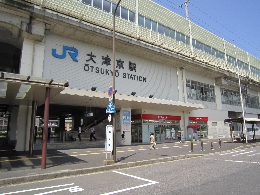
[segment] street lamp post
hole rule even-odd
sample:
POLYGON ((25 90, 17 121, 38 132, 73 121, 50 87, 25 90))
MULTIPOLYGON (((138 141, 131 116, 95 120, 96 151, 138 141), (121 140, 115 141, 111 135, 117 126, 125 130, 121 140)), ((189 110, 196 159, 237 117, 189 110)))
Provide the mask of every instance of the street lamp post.
MULTIPOLYGON (((119 0, 113 13, 113 72, 112 70, 113 74, 112 85, 114 90, 113 97, 113 103, 115 107, 115 15, 118 7, 121 1, 122 0, 119 0)), ((116 113, 113 114, 113 120, 112 118, 113 122, 114 131, 113 140, 113 159, 115 163, 116 161, 116 121, 115 117, 116 113)))

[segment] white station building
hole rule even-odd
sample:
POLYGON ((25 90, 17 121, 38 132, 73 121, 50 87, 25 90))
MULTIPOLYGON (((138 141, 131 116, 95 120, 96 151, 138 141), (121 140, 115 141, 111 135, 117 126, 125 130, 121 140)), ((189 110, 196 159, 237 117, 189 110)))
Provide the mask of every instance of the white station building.
MULTIPOLYGON (((61 128, 65 128, 65 120, 68 115, 72 115, 74 127, 80 125, 81 121, 89 122, 91 117, 86 118, 84 112, 87 108, 100 111, 98 119, 107 115, 106 110, 109 103, 108 88, 113 85, 112 80, 114 74, 115 80, 116 134, 119 143, 122 132, 125 132, 125 144, 129 145, 133 142, 139 142, 148 143, 150 133, 154 133, 158 142, 175 139, 190 140, 197 131, 198 137, 211 139, 229 137, 230 127, 238 131, 243 131, 243 124, 236 124, 224 123, 225 119, 235 117, 257 118, 260 113, 259 93, 260 75, 260 60, 232 44, 184 18, 150 0, 122 0, 115 14, 115 72, 113 72, 113 14, 118 0, 0 0, 0 126, 0 130, 5 139, 17 141, 16 151, 28 151, 33 138, 36 116, 44 117, 43 112, 50 112, 49 117, 56 117, 61 128), (49 110, 43 109, 47 100, 50 104, 49 110)), ((92 122, 96 119, 95 113, 92 122)))

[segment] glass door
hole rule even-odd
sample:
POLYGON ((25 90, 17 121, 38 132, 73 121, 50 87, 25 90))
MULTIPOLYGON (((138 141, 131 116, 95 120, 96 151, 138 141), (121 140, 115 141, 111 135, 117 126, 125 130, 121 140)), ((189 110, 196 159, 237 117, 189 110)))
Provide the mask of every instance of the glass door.
POLYGON ((138 124, 134 124, 136 125, 132 125, 131 130, 132 141, 133 143, 137 143, 142 142, 142 126, 138 124))

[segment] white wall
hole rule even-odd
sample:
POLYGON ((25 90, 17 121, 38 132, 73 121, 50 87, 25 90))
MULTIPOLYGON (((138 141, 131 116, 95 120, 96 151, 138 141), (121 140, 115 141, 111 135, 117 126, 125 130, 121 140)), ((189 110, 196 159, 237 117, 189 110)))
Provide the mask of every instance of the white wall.
MULTIPOLYGON (((97 91, 106 92, 108 87, 111 85, 112 74, 110 70, 112 70, 112 65, 101 64, 105 61, 102 59, 108 56, 111 60, 110 63, 112 64, 112 50, 97 46, 60 36, 50 34, 46 36, 45 58, 44 63, 44 72, 43 74, 44 78, 53 78, 59 80, 68 80, 70 84, 69 88, 75 88, 89 90, 94 86, 97 87, 97 91), (63 51, 63 46, 67 46, 76 48, 78 52, 78 56, 76 58, 78 62, 73 61, 68 52, 74 53, 74 51, 66 51, 66 57, 62 59, 54 57, 52 54, 52 49, 56 49, 56 54, 61 55, 63 51), (89 59, 91 53, 97 57, 93 58, 96 63, 89 59)), ((135 91, 137 96, 147 97, 154 94, 154 98, 179 101, 177 86, 178 85, 177 78, 177 71, 174 67, 161 64, 117 51, 116 54, 116 60, 124 61, 123 68, 115 68, 119 71, 116 75, 116 89, 118 94, 125 94, 129 95, 135 91), (129 62, 136 63, 136 71, 129 71, 129 62)))

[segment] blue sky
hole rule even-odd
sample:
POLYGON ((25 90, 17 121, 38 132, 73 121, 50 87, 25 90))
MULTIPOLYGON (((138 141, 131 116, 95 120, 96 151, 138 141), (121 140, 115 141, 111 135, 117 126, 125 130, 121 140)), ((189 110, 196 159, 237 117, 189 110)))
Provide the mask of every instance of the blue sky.
MULTIPOLYGON (((241 49, 260 59, 260 0, 190 0, 188 4, 189 8, 189 16, 191 21, 233 44, 234 44, 241 49)), ((152 0, 155 2, 167 8, 181 16, 186 17, 185 12, 185 6, 179 7, 181 5, 186 1, 184 0, 152 0)))

